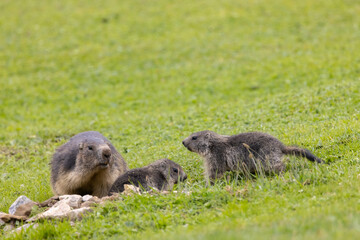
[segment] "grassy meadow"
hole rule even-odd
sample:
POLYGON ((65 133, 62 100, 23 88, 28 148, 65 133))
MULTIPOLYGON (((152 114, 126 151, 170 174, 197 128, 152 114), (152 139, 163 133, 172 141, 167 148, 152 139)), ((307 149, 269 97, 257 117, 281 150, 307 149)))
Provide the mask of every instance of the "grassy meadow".
POLYGON ((131 168, 144 166, 160 158, 168 158, 180 164, 189 176, 186 182, 175 187, 176 193, 164 195, 141 195, 124 197, 122 201, 108 203, 72 226, 69 221, 41 223, 36 229, 29 229, 18 234, 5 233, 0 227, 0 238, 9 239, 246 239, 360 239, 360 2, 355 0, 306 0, 302 1, 280 0, 171 1, 161 0, 54 1, 2 0, 0 7, 0 212, 7 212, 10 205, 19 195, 25 195, 35 201, 43 201, 51 197, 49 162, 56 148, 80 131, 97 130, 110 139, 131 168), (315 165, 303 159, 289 159, 288 172, 278 176, 245 179, 233 173, 230 182, 221 179, 214 186, 206 187, 203 175, 203 162, 200 156, 190 152, 182 146, 181 141, 191 133, 206 129, 229 135, 249 131, 262 131, 274 135, 286 144, 306 147, 331 165, 315 165))

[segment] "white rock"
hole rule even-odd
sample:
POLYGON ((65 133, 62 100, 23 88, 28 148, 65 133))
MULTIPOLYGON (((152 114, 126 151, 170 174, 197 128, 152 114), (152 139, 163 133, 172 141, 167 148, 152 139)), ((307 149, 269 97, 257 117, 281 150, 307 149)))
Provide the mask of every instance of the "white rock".
POLYGON ((78 198, 82 198, 82 196, 77 194, 74 194, 70 195, 63 195, 59 196, 59 200, 67 199, 76 197, 76 198, 80 197, 78 198))
POLYGON ((6 225, 3 229, 4 232, 7 232, 13 230, 15 227, 11 224, 6 224, 6 225))
POLYGON ((92 211, 90 207, 85 207, 81 208, 72 210, 67 213, 67 217, 72 221, 79 220, 81 220, 83 216, 89 212, 91 212, 92 211))
POLYGON ((140 194, 141 196, 141 193, 140 188, 132 185, 126 184, 124 186, 124 191, 121 193, 127 195, 136 194, 140 194))
POLYGON ((88 201, 94 197, 91 195, 86 195, 82 197, 82 201, 84 202, 88 201))
POLYGON ((30 222, 35 221, 41 219, 61 219, 65 217, 68 212, 72 210, 70 206, 64 202, 60 201, 58 205, 56 207, 55 205, 46 211, 35 216, 29 219, 27 222, 30 222))
POLYGON ((13 231, 13 232, 17 232, 18 233, 24 230, 25 230, 31 226, 33 227, 31 228, 35 228, 39 226, 39 224, 37 223, 26 223, 28 224, 24 224, 24 225, 19 227, 14 230, 13 231))
POLYGON ((79 208, 82 202, 82 196, 78 195, 64 195, 59 197, 60 201, 55 204, 54 206, 57 206, 63 203, 65 203, 71 207, 72 208, 79 208))

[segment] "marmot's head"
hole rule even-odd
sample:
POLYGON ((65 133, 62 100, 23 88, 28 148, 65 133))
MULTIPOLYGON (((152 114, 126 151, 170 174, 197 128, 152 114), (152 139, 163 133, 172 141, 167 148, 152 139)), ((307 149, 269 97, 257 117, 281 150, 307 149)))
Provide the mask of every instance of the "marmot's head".
POLYGON ((89 138, 81 141, 78 145, 78 153, 76 161, 76 164, 81 166, 82 169, 90 171, 95 171, 105 169, 112 165, 113 160, 112 157, 112 153, 109 145, 103 140, 99 138, 89 138))
POLYGON ((183 145, 190 151, 197 153, 201 155, 205 155, 209 150, 209 148, 211 145, 211 139, 213 139, 217 134, 214 132, 207 130, 203 131, 202 131, 191 134, 191 135, 182 141, 183 145))
POLYGON ((160 171, 165 177, 168 181, 174 184, 178 183, 180 181, 184 181, 187 179, 187 175, 181 167, 180 165, 168 159, 160 159, 149 165, 150 166, 156 170, 160 171))

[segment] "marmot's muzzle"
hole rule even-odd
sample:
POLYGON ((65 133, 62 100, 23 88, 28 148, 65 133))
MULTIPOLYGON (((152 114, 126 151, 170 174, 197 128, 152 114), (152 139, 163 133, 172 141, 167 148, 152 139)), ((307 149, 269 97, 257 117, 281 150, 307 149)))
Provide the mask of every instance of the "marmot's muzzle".
POLYGON ((108 167, 108 166, 110 162, 112 153, 111 154, 111 149, 107 147, 101 149, 101 158, 100 163, 99 165, 104 168, 108 167))

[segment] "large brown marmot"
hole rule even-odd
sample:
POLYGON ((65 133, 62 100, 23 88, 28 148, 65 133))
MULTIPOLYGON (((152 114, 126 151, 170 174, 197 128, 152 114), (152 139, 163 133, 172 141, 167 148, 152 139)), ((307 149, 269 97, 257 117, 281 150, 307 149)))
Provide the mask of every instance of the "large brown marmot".
POLYGON ((304 157, 311 161, 319 163, 323 163, 323 161, 312 154, 309 150, 296 147, 286 146, 276 138, 268 134, 259 132, 249 132, 231 136, 221 135, 208 130, 194 133, 181 142, 189 150, 197 153, 205 159, 205 176, 212 181, 217 178, 221 178, 226 171, 242 171, 245 173, 254 173, 260 171, 267 173, 273 172, 277 173, 281 172, 285 169, 285 165, 282 160, 283 155, 294 155, 304 157))
POLYGON ((160 190, 168 190, 172 189, 174 184, 178 183, 178 181, 184 181, 187 179, 187 175, 183 170, 180 165, 168 159, 160 159, 149 165, 141 168, 132 169, 128 171, 117 179, 111 188, 109 194, 113 192, 124 192, 124 184, 129 184, 134 185, 143 189, 147 191, 153 188, 160 190))
POLYGON ((94 195, 99 197, 106 196, 117 177, 124 173, 128 170, 127 164, 108 139, 98 132, 94 131, 91 131, 78 134, 72 137, 69 141, 58 148, 53 156, 51 163, 51 183, 53 191, 56 195, 75 194, 85 195, 87 194, 94 195))

